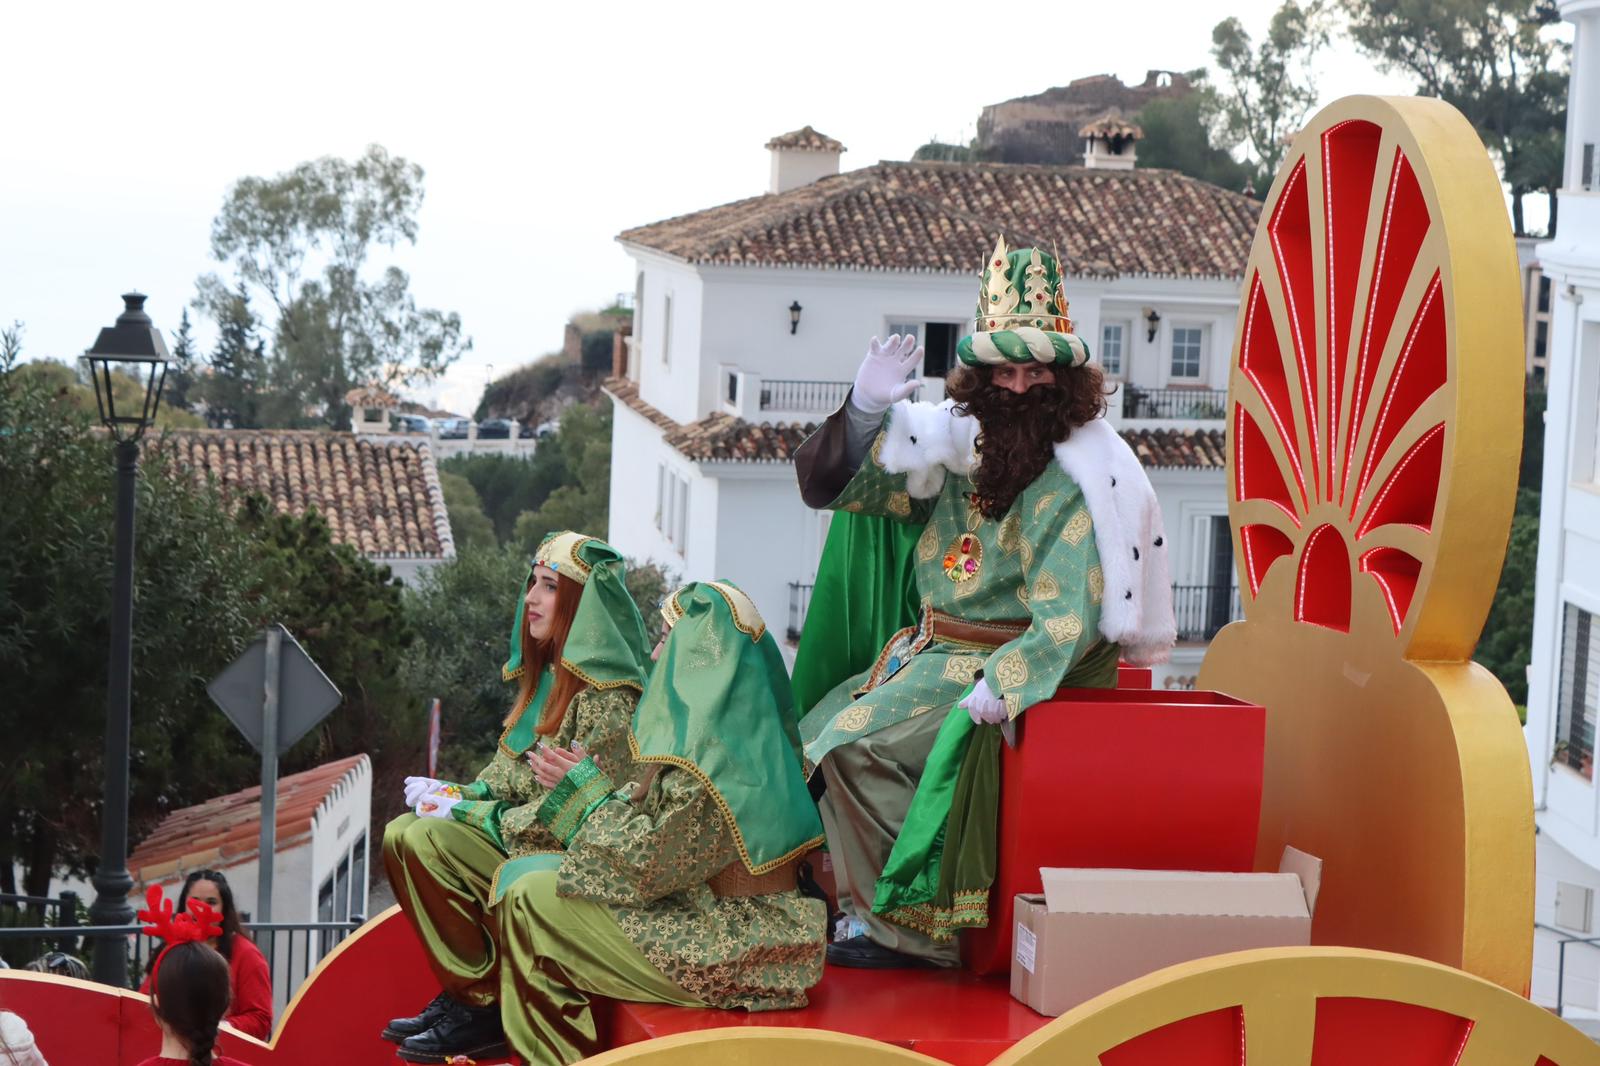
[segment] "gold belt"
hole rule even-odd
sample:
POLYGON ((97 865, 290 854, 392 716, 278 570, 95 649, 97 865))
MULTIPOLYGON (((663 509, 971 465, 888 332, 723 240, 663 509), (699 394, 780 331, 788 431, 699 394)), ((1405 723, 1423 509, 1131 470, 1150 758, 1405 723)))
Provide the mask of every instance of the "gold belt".
POLYGON ((716 897, 742 897, 764 895, 793 890, 797 887, 797 868, 801 860, 797 857, 772 870, 762 874, 751 874, 741 861, 736 861, 711 877, 707 883, 716 897))
POLYGON ((931 634, 934 641, 947 640, 993 648, 997 648, 1025 632, 1031 626, 1028 621, 1013 621, 1007 620, 974 622, 961 619, 930 609, 931 634))

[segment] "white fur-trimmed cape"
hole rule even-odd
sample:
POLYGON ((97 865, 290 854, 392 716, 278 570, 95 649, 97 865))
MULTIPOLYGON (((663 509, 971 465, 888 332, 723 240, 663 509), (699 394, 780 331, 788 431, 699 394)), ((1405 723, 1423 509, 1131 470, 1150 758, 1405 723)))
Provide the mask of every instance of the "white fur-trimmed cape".
MULTIPOLYGON (((1120 644, 1123 661, 1140 666, 1165 662, 1176 639, 1166 539, 1158 499, 1134 451, 1103 418, 1074 429, 1069 439, 1055 447, 1057 463, 1082 489, 1091 518, 1106 587, 1099 625, 1102 636, 1120 644)), ((906 474, 908 493, 919 498, 933 498, 941 492, 947 472, 968 476, 975 463, 976 418, 954 413, 952 400, 938 405, 903 400, 892 406, 879 458, 886 471, 906 474)))

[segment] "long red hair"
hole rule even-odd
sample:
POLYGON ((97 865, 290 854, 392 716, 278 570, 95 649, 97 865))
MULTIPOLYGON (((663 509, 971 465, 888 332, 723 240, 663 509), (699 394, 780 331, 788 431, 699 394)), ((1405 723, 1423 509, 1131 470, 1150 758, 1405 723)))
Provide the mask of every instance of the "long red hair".
POLYGON ((521 709, 525 708, 534 695, 545 667, 554 665, 554 681, 535 732, 551 736, 559 730, 572 697, 583 687, 584 682, 561 665, 561 657, 583 590, 579 583, 558 573, 555 605, 551 618, 550 636, 543 640, 532 638, 527 625, 527 609, 524 603, 520 634, 523 669, 515 702, 504 724, 509 725, 521 709))

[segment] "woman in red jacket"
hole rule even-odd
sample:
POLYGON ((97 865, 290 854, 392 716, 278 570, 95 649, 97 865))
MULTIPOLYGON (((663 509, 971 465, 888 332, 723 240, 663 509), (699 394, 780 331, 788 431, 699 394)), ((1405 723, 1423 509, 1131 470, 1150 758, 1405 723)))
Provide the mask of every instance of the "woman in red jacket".
MULTIPOLYGON (((212 870, 198 870, 187 876, 177 901, 176 913, 185 913, 191 899, 203 901, 222 915, 222 934, 207 943, 228 961, 231 978, 231 1000, 224 1020, 239 1032, 264 1040, 271 1037, 273 998, 270 973, 265 957, 243 929, 229 884, 222 873, 212 870)), ((140 991, 149 991, 148 977, 140 991)))

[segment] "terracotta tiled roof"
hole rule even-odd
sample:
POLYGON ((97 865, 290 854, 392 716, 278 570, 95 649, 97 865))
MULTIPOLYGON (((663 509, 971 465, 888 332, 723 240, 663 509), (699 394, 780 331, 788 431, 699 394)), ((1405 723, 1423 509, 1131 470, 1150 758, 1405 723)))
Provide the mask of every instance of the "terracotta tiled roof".
POLYGON ((815 424, 783 423, 752 423, 724 413, 718 413, 667 433, 664 441, 690 459, 701 461, 786 462, 815 428, 815 424))
POLYGON ((404 557, 445 558, 455 554, 435 461, 426 442, 406 439, 386 440, 329 431, 198 430, 167 432, 153 447, 169 454, 199 482, 214 477, 225 498, 236 499, 254 491, 268 498, 279 512, 300 515, 313 505, 329 523, 334 539, 374 558, 404 557))
POLYGON ((371 385, 351 389, 346 393, 345 402, 353 407, 396 408, 401 404, 399 400, 394 394, 379 386, 371 385))
POLYGON ((1011 246, 1058 246, 1072 275, 1242 278, 1260 206, 1250 198, 1171 171, 1156 169, 1112 170, 1080 167, 927 162, 885 163, 816 181, 780 194, 761 196, 628 230, 618 239, 695 263, 869 270, 973 273, 1001 233, 1011 246))
POLYGON ((604 382, 605 391, 664 431, 663 439, 669 445, 693 461, 788 462, 795 450, 815 428, 815 424, 785 423, 752 423, 724 413, 714 413, 701 420, 685 425, 677 422, 640 398, 636 385, 624 378, 613 377, 604 382))
MULTIPOLYGON (((606 392, 665 431, 663 441, 694 461, 786 462, 817 425, 813 423, 755 424, 721 412, 687 425, 682 425, 641 399, 636 385, 626 379, 613 377, 603 383, 606 392)), ((1147 468, 1221 469, 1225 466, 1224 431, 1217 430, 1122 429, 1121 435, 1147 468)))
MULTIPOLYGON (((138 886, 167 880, 198 868, 236 866, 259 856, 261 787, 255 786, 169 813, 129 856, 128 868, 138 886)), ((276 850, 283 851, 305 840, 311 833, 314 815, 330 795, 371 770, 367 754, 359 754, 278 779, 276 795, 276 850)))
POLYGON ((1223 469, 1226 463, 1225 432, 1219 429, 1187 430, 1161 429, 1123 429, 1120 434, 1135 452, 1144 467, 1155 468, 1223 469))
POLYGON ((1097 136, 1135 140, 1143 138, 1143 131, 1139 126, 1124 118, 1120 112, 1115 110, 1108 110, 1085 123, 1078 131, 1080 137, 1090 137, 1097 136))
POLYGON ((846 150, 842 143, 815 130, 809 124, 800 129, 779 135, 768 141, 764 147, 771 149, 795 149, 832 152, 842 152, 846 150))

